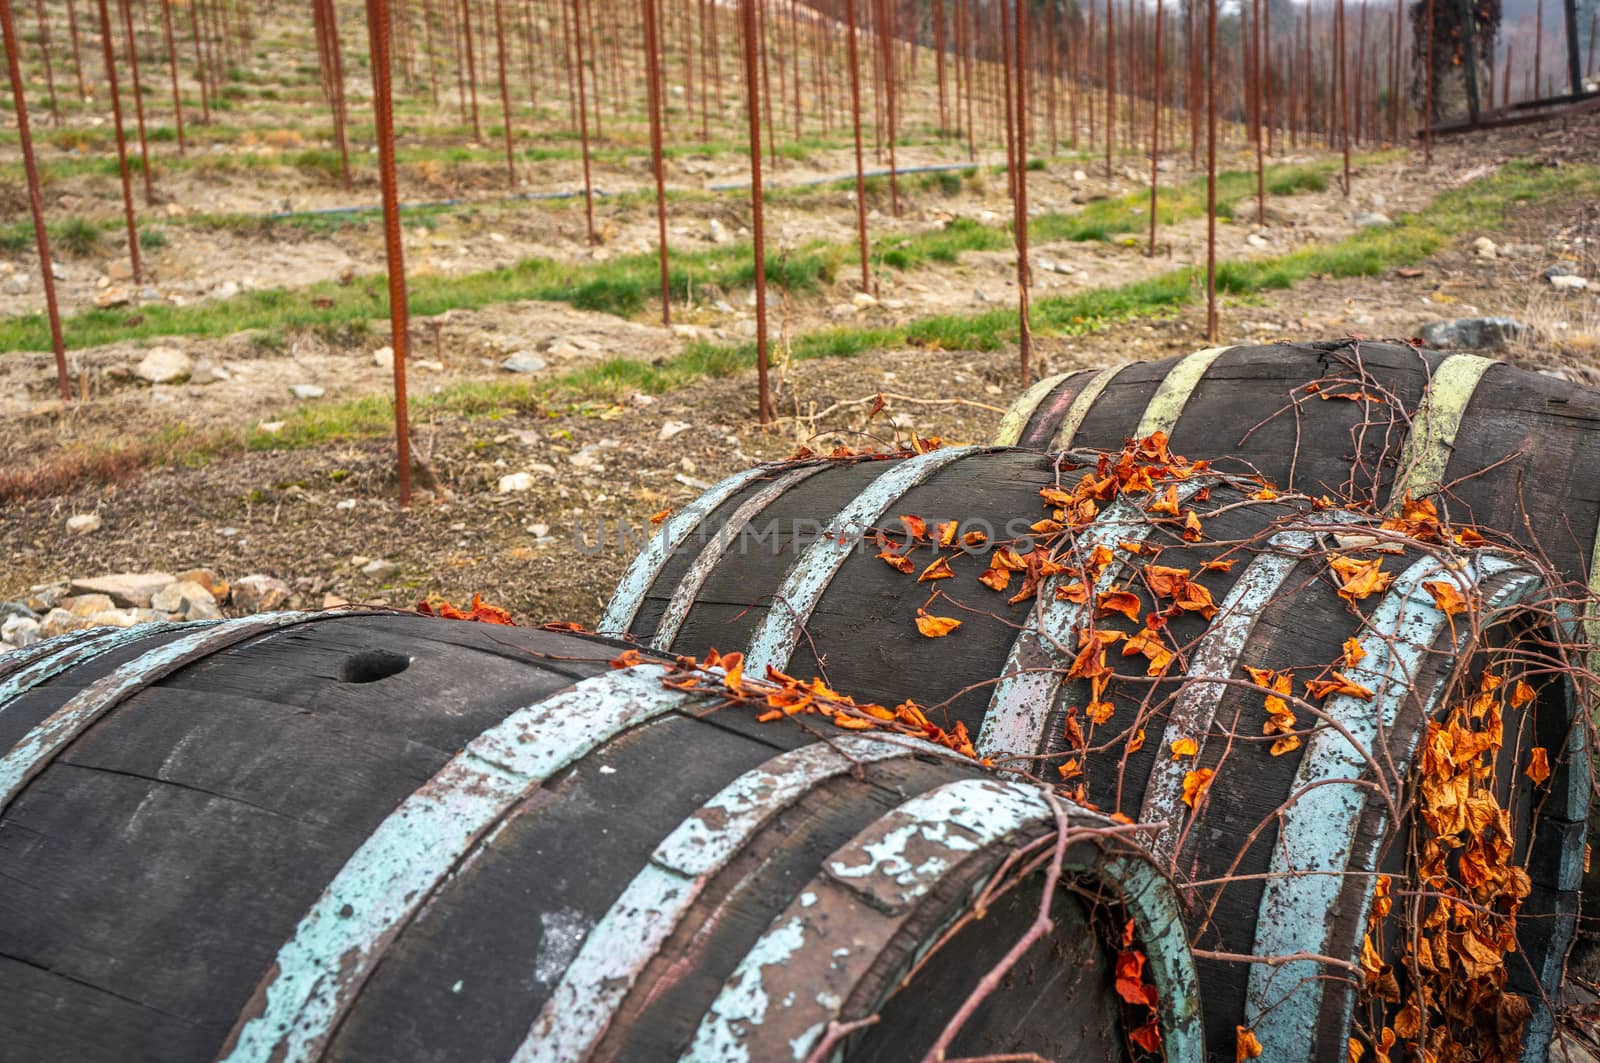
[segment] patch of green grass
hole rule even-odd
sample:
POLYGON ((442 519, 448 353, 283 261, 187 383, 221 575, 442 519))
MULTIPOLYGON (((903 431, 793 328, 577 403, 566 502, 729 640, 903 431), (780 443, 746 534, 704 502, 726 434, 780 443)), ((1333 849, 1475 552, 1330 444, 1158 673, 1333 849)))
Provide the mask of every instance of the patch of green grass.
POLYGON ((52 237, 54 244, 67 253, 77 257, 83 257, 95 251, 100 245, 102 234, 100 226, 87 219, 79 217, 70 217, 61 223, 59 229, 52 237))

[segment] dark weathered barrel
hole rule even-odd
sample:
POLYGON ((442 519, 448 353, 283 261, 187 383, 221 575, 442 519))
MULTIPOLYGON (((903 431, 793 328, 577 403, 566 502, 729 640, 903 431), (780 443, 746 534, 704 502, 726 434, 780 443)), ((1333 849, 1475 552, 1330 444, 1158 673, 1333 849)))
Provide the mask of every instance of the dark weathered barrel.
POLYGON ((1003 421, 995 442, 1047 449, 1082 447, 1117 449, 1125 438, 1164 431, 1176 452, 1226 461, 1225 467, 1252 468, 1282 488, 1391 505, 1407 495, 1432 495, 1449 515, 1544 553, 1563 577, 1600 588, 1600 475, 1600 392, 1470 353, 1449 354, 1397 344, 1353 341, 1216 348, 1158 361, 1071 373, 1042 380, 1015 403, 1003 421))
MULTIPOLYGON (((1162 828, 1152 844, 1183 892, 1204 986, 1208 1044, 1231 1045, 1236 1026, 1251 1028, 1274 1060, 1344 1060, 1347 1038, 1382 1029, 1383 1001, 1371 1006, 1360 970, 1364 954, 1411 972, 1394 929, 1383 930, 1374 875, 1390 874, 1401 889, 1444 895, 1449 875, 1411 851, 1414 845, 1482 847, 1494 835, 1501 892, 1485 893, 1475 866, 1454 888, 1464 903, 1500 913, 1475 931, 1522 949, 1482 968, 1505 980, 1507 1019, 1540 1059, 1551 1028, 1541 998, 1555 995, 1573 930, 1583 858, 1589 758, 1547 637, 1572 638, 1539 602, 1547 581, 1531 561, 1460 546, 1424 505, 1382 528, 1378 517, 1333 511, 1170 461, 1155 440, 1112 459, 962 447, 896 459, 795 463, 736 475, 669 519, 624 578, 600 627, 670 652, 743 650, 747 669, 813 676, 878 700, 911 696, 939 727, 968 729, 981 756, 1062 778, 1093 806, 1162 828), (1475 763, 1476 826, 1432 814, 1441 772, 1452 779, 1475 763), (1460 764, 1445 765, 1427 743, 1467 728, 1495 736, 1460 764), (968 531, 988 532, 974 557, 961 546, 968 531), (1020 533, 1032 543, 995 550, 1020 533)), ((1471 1018, 1441 1011, 1428 1025, 1470 1032, 1471 1018)))
POLYGON ((432 620, 409 614, 283 614, 238 621, 65 636, 0 662, 0 1058, 11 1060, 754 1060, 827 1058, 831 1024, 879 1017, 836 1042, 853 1059, 915 1059, 1037 918, 1049 867, 1063 869, 1049 927, 961 1030, 953 1055, 1035 1052, 1058 1059, 1132 1059, 1129 1038, 1161 1039, 1169 1058, 1201 1063, 1197 990, 1171 885, 1108 819, 903 734, 759 722, 749 707, 666 686, 661 663, 614 670, 615 643, 562 633, 432 620), (959 920, 981 894, 988 908, 981 922, 959 920))

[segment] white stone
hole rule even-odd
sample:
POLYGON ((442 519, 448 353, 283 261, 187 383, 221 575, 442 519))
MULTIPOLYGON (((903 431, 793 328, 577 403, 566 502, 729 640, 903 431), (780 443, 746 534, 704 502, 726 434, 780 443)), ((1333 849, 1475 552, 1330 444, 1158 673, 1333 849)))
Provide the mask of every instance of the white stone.
POLYGON ((194 372, 194 362, 192 358, 180 350, 170 347, 156 347, 149 350, 133 370, 134 375, 150 383, 159 384, 179 382, 188 378, 194 372))
POLYGON ((659 441, 667 441, 688 430, 693 426, 687 423, 670 420, 663 423, 658 434, 659 441))
POLYGON ((671 332, 676 337, 688 340, 696 340, 699 336, 699 331, 697 327, 691 324, 680 323, 671 325, 671 332))
POLYGON ((231 601, 236 608, 251 613, 280 609, 288 603, 291 593, 289 586, 276 578, 261 574, 254 574, 235 581, 232 586, 231 601))
POLYGON ((859 308, 870 308, 878 305, 878 301, 876 297, 866 292, 857 292, 852 297, 852 304, 859 308))
POLYGON ((527 351, 517 351, 500 362, 500 368, 505 371, 526 374, 539 372, 546 368, 547 364, 545 360, 527 351))
POLYGON ((531 474, 524 471, 501 476, 498 482, 498 492, 504 494, 524 492, 530 490, 534 484, 534 480, 531 474))
POLYGON ((357 502, 355 499, 343 499, 335 504, 335 509, 341 511, 349 511, 356 508, 357 502))
POLYGON ((41 624, 30 617, 18 616, 9 616, 0 626, 0 640, 16 648, 23 648, 40 640, 41 624))
POLYGON ((105 594, 116 606, 149 608, 153 595, 176 581, 175 575, 163 572, 132 572, 112 574, 88 579, 71 580, 68 591, 74 595, 105 594))
POLYGON ((76 514, 68 518, 66 525, 68 531, 83 534, 94 532, 102 526, 102 519, 98 514, 88 513, 86 514, 76 514))
POLYGON ((1584 290, 1588 288, 1588 280, 1582 277, 1569 274, 1558 274, 1550 278, 1551 286, 1558 289, 1579 290, 1584 290))
POLYGON ((1479 237, 1474 242, 1474 251, 1477 256, 1488 259, 1493 259, 1497 257, 1497 246, 1493 240, 1487 237, 1479 237))
POLYGON ((387 345, 376 350, 373 355, 373 364, 381 368, 388 369, 392 369, 394 362, 394 349, 387 345))
POLYGON ((381 582, 389 579, 398 574, 401 567, 398 563, 382 559, 375 559, 362 566, 361 572, 365 575, 381 582))
POLYGON ((215 598, 205 586, 198 582, 184 579, 166 587, 152 596, 150 607, 160 612, 177 615, 186 620, 212 619, 220 618, 221 614, 215 598))
POLYGON ((312 384, 297 384, 291 386, 289 390, 296 398, 307 400, 322 398, 325 394, 325 388, 312 384))

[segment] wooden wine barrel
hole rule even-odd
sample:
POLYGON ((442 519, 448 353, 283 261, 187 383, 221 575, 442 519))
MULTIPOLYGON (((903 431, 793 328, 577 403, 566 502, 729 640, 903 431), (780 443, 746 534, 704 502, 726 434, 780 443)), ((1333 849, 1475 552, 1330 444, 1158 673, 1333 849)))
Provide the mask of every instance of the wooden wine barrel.
MULTIPOLYGON (((578 635, 371 613, 279 614, 233 621, 67 635, 0 662, 0 1059, 11 1060, 804 1060, 834 1022, 880 1017, 839 1043, 853 1060, 919 1057, 968 994, 1036 919, 1044 871, 1016 874, 979 923, 955 923, 1020 844, 1057 838, 1058 818, 1038 786, 1005 781, 944 749, 903 735, 757 723, 749 709, 663 686, 662 664, 612 669, 617 644, 578 635)), ((1059 1059, 1126 1060, 1140 1014, 1174 1059, 1201 1063, 1197 989, 1171 885, 1107 818, 1062 801, 1066 839, 1053 925, 966 1025, 951 1051, 962 1055, 1033 1051, 1059 1059), (1133 1012, 1114 989, 1114 964, 1135 950, 1159 1004, 1133 1012)))
MULTIPOLYGON (((1095 458, 997 448, 954 448, 901 459, 797 463, 741 472, 670 518, 626 574, 600 626, 667 652, 744 651, 750 675, 765 666, 826 681, 873 700, 913 697, 935 723, 975 734, 978 752, 995 760, 1045 755, 1040 771, 1072 770, 1092 806, 1164 827, 1153 847, 1180 884, 1195 948, 1233 957, 1338 956, 1360 962, 1376 873, 1406 874, 1417 751, 1430 722, 1443 723, 1466 678, 1517 654, 1531 635, 1519 610, 1545 590, 1539 573, 1514 559, 1479 550, 1458 558, 1413 544, 1376 556, 1360 548, 1377 518, 1310 509, 1304 501, 1249 499, 1258 486, 1200 473, 1173 484, 1176 503, 1202 523, 1198 542, 1183 538, 1184 522, 1147 512, 1163 490, 1117 498, 1063 548, 1079 559, 1104 546, 1110 559, 1082 603, 1059 596, 1081 573, 1049 574, 1033 599, 1013 603, 975 581, 993 556, 964 557, 917 539, 912 574, 945 556, 956 575, 929 586, 860 546, 862 534, 882 530, 911 543, 913 520, 1013 536, 1042 516, 1040 489, 1075 483, 1095 458), (1102 596, 1119 589, 1138 596, 1137 617, 1171 605, 1153 600, 1144 567, 1158 548, 1160 565, 1197 574, 1217 612, 1180 612, 1165 621, 1176 666, 1152 682, 1145 657, 1110 655, 1109 713, 1098 727, 1087 720, 1091 683, 1071 675, 1102 596), (1338 668, 1370 695, 1336 694, 1301 712, 1301 748, 1270 756, 1264 695, 1245 668, 1325 678, 1353 638, 1367 657, 1338 668), (1357 604, 1339 597, 1329 573, 1329 551, 1376 557, 1394 583, 1357 604), (1482 604, 1473 624, 1444 612, 1423 585, 1444 578, 1466 581, 1482 604), (920 638, 915 621, 924 612, 962 620, 953 635, 920 638), (1215 772, 1197 812, 1183 800, 1190 773, 1215 772), (1189 755, 1173 754, 1180 739, 1195 743, 1189 755), (1234 559, 1228 572, 1203 566, 1234 559)), ((1555 999, 1578 908, 1589 762, 1565 683, 1530 680, 1539 696, 1504 711, 1503 755, 1491 773, 1533 888, 1515 925, 1522 956, 1505 969, 1533 1013, 1524 1033, 1530 1058, 1542 1058, 1551 1025, 1541 997, 1555 999), (1557 767, 1542 786, 1522 773, 1535 746, 1557 767)), ((1272 1060, 1345 1060, 1347 1037, 1359 1027, 1358 988, 1344 971, 1309 960, 1265 964, 1200 958, 1209 1046, 1231 1045, 1237 1025, 1254 1029, 1272 1060)))
POLYGON ((1433 495, 1447 515, 1541 552, 1565 578, 1600 588, 1600 392, 1467 353, 1448 354, 1393 343, 1348 341, 1213 348, 1165 360, 1064 374, 1042 380, 1020 398, 1003 419, 995 443, 1056 450, 1074 446, 1115 450, 1127 438, 1164 430, 1176 452, 1216 460, 1225 468, 1251 468, 1284 489, 1392 506, 1407 495, 1433 495))

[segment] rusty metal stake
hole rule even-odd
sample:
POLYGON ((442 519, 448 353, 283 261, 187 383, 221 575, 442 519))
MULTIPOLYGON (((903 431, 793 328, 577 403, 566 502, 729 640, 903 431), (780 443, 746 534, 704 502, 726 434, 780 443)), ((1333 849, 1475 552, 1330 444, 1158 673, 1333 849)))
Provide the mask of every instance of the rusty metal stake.
POLYGON ((503 136, 505 148, 508 182, 508 191, 515 192, 516 183, 514 156, 512 121, 510 105, 504 25, 503 5, 502 0, 494 0, 494 7, 499 83, 503 116, 503 136))
POLYGON ((584 22, 579 0, 571 0, 575 27, 573 38, 576 49, 576 67, 581 147, 585 194, 585 206, 588 242, 593 245, 597 240, 594 217, 590 155, 589 150, 587 100, 585 86, 583 48, 583 28, 584 22))
POLYGON ((60 127, 60 118, 54 81, 48 20, 44 0, 36 0, 36 11, 40 40, 40 51, 45 77, 51 116, 52 127, 60 127))
POLYGON ((367 9, 381 193, 383 208, 392 336, 397 452, 400 505, 409 506, 411 499, 410 447, 405 373, 408 345, 408 313, 401 225, 398 203, 390 65, 390 33, 388 0, 366 0, 367 9))
POLYGON ((178 148, 180 155, 186 154, 186 141, 181 97, 179 87, 178 67, 171 13, 171 0, 160 0, 162 12, 164 41, 168 55, 178 148))
POLYGON ((115 138, 117 147, 131 268, 135 284, 142 283, 142 273, 131 188, 131 181, 122 113, 116 71, 112 27, 107 0, 98 0, 103 55, 113 111, 115 138))
POLYGON ((847 42, 847 56, 850 79, 856 179, 856 206, 862 292, 870 292, 870 280, 861 123, 860 78, 857 32, 857 15, 856 0, 846 0, 847 42))
POLYGON ((658 249, 663 326, 669 326, 671 301, 667 244, 666 208, 664 188, 664 165, 661 120, 662 81, 655 0, 643 0, 644 43, 646 52, 647 86, 653 172, 656 186, 658 233, 658 249))
POLYGON ((53 270, 44 218, 39 181, 32 145, 23 82, 21 77, 16 32, 9 0, 0 0, 0 29, 3 33, 8 75, 18 125, 19 145, 23 158, 36 241, 40 262, 59 388, 63 400, 70 400, 70 389, 64 351, 64 342, 54 284, 53 270))
POLYGON ((1162 53, 1162 0, 1157 0, 1155 11, 1154 50, 1154 85, 1151 130, 1151 155, 1150 220, 1148 255, 1152 257, 1156 254, 1158 195, 1158 170, 1161 109, 1163 80, 1162 53))
POLYGON ((1217 88, 1216 49, 1217 0, 1207 0, 1206 58, 1207 164, 1207 318, 1206 333, 1209 342, 1217 343, 1219 331, 1216 297, 1216 176, 1217 88))
POLYGON ((751 177, 753 246, 757 321, 758 420, 761 425, 767 425, 772 417, 768 377, 768 356, 761 155, 761 90, 757 52, 759 45, 756 26, 755 0, 739 0, 739 12, 742 20, 751 177))
POLYGON ((137 54, 137 43, 129 0, 118 0, 127 36, 127 46, 130 63, 140 149, 141 169, 147 206, 154 206, 151 165, 147 141, 142 100, 142 93, 137 54))

